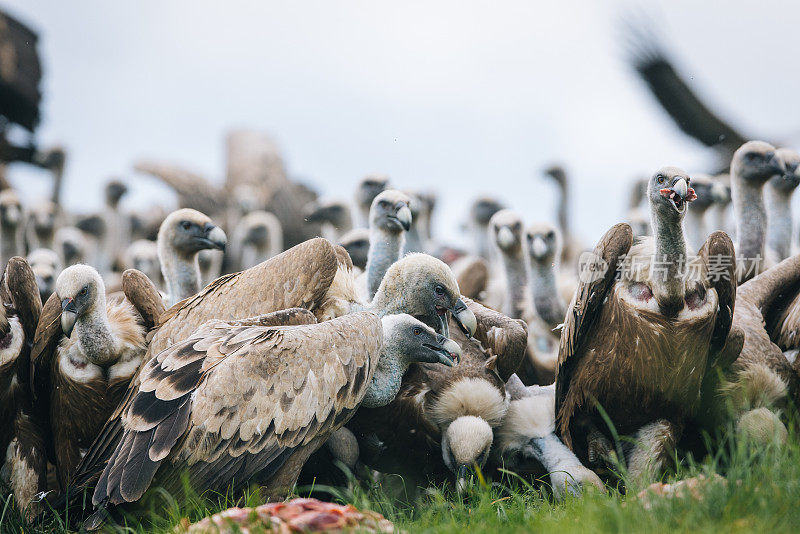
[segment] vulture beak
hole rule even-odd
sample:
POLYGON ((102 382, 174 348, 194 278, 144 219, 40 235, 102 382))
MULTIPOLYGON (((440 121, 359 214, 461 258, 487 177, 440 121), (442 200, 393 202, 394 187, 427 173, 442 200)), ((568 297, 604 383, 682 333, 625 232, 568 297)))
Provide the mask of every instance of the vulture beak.
POLYGON ((531 250, 535 258, 540 259, 546 255, 547 251, 547 247, 542 237, 537 235, 534 238, 533 242, 531 246, 531 250))
POLYGON ((227 237, 224 231, 219 227, 209 223, 207 223, 204 228, 205 232, 205 239, 212 249, 217 249, 224 252, 227 244, 227 237))
POLYGON ((477 320, 474 314, 461 299, 458 299, 455 305, 451 311, 461 330, 470 337, 473 337, 477 330, 477 320))
POLYGON ((449 339, 442 335, 437 335, 437 345, 424 344, 424 346, 439 353, 438 362, 449 367, 455 366, 461 360, 461 347, 454 341, 449 339))
POLYGON ((671 187, 662 189, 659 190, 660 194, 669 200, 678 213, 684 213, 686 209, 686 203, 693 201, 697 198, 695 191, 688 184, 687 180, 683 177, 678 176, 674 179, 671 187))
POLYGON ((20 222, 21 218, 21 214, 19 208, 16 206, 11 206, 8 210, 6 216, 7 221, 12 224, 16 224, 20 222))
POLYGON ((510 228, 506 226, 502 226, 498 231, 497 236, 497 243, 502 249, 506 249, 512 247, 515 241, 514 236, 510 228))
POLYGON ((786 165, 777 153, 773 152, 769 152, 768 155, 767 164, 774 174, 782 174, 786 173, 786 165))
POLYGON ((68 337, 70 337, 72 331, 77 318, 77 309, 75 306, 72 298, 66 298, 61 301, 62 310, 61 317, 61 324, 63 333, 68 337))
POLYGON ((459 465, 457 471, 456 488, 458 493, 461 493, 466 490, 467 486, 467 477, 468 467, 465 465, 459 465))
POLYGON ((395 217, 402 227, 404 231, 409 231, 412 221, 412 214, 409 207, 404 203, 400 203, 397 211, 395 217))

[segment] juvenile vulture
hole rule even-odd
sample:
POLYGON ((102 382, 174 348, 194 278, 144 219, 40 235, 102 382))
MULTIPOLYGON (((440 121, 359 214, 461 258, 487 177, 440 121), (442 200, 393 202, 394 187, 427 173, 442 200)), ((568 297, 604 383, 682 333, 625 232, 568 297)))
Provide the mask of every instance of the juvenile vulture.
POLYGON ((763 195, 763 187, 772 176, 784 174, 786 167, 773 146, 762 141, 748 141, 735 151, 731 165, 731 177, 733 205, 736 221, 736 252, 741 264, 737 270, 737 276, 739 283, 746 281, 771 266, 766 256, 766 247, 767 217, 763 195))
POLYGON ((42 307, 33 272, 22 257, 13 257, 8 261, 0 290, 0 336, 0 428, 0 449, 4 455, 0 461, 2 479, 12 491, 20 511, 24 510, 38 492, 46 489, 46 465, 47 461, 42 428, 33 408, 29 382, 30 351, 42 307))
POLYGON ((555 386, 525 386, 515 373, 507 382, 506 389, 510 396, 509 406, 501 425, 495 430, 496 440, 491 456, 494 463, 517 474, 549 475, 554 496, 562 501, 566 494, 580 495, 584 486, 592 485, 602 490, 604 486, 596 474, 582 465, 580 461, 570 449, 564 445, 555 432, 555 386))
POLYGON ((791 209, 792 194, 800 183, 800 154, 790 149, 782 148, 776 150, 776 154, 785 165, 786 169, 784 173, 773 176, 768 182, 764 190, 768 224, 767 225, 767 254, 773 262, 777 263, 790 256, 792 252, 794 224, 791 209))
POLYGON ((366 284, 365 300, 372 300, 388 268, 399 259, 402 251, 405 235, 408 231, 412 222, 412 216, 409 208, 410 198, 403 193, 393 190, 386 190, 377 195, 373 200, 369 215, 370 245, 365 272, 366 284))
POLYGON ((329 238, 331 241, 336 242, 353 229, 353 224, 351 210, 349 205, 342 201, 315 201, 305 207, 305 218, 307 222, 323 224, 323 235, 329 238))
POLYGON ((351 258, 353 265, 363 272, 366 268, 369 250, 369 230, 365 228, 356 228, 345 234, 339 239, 338 244, 346 250, 351 258))
POLYGON ((42 302, 46 302, 47 298, 53 293, 56 280, 62 269, 62 265, 60 257, 55 251, 43 248, 33 250, 29 253, 26 259, 34 273, 42 302))
POLYGON ((55 466, 59 484, 64 488, 86 449, 90 446, 108 417, 119 402, 132 376, 137 372, 145 351, 145 334, 142 318, 127 300, 107 300, 103 281, 95 269, 86 265, 75 265, 64 269, 57 279, 54 293, 46 303, 35 335, 31 356, 31 378, 36 407, 48 430, 50 460, 55 466))
POLYGON ((234 268, 226 270, 237 271, 252 267, 278 254, 283 251, 282 229, 276 216, 266 211, 259 210, 248 213, 241 218, 233 232, 229 257, 234 268))
POLYGON ((209 217, 193 209, 183 208, 172 213, 162 222, 158 236, 158 253, 170 306, 197 293, 201 288, 201 276, 198 255, 200 251, 209 249, 224 250, 227 242, 224 231, 213 223, 209 217))
POLYGON ((360 215, 360 225, 364 227, 369 227, 370 211, 374 198, 384 191, 388 187, 389 179, 387 176, 378 174, 370 174, 363 178, 358 184, 355 195, 355 203, 360 215))
POLYGON ((23 229, 23 215, 21 203, 18 194, 11 188, 0 191, 0 257, 1 267, 5 267, 6 264, 11 257, 19 255, 24 255, 24 247, 22 231, 23 229))
POLYGON ((451 366, 459 347, 408 315, 390 315, 381 319, 369 312, 356 313, 317 324, 314 315, 303 309, 292 309, 240 321, 210 321, 191 336, 159 353, 143 370, 131 403, 122 416, 124 434, 97 484, 92 501, 99 508, 137 501, 154 481, 175 496, 182 493, 181 475, 187 471, 191 484, 199 489, 238 491, 250 482, 258 482, 272 499, 285 495, 293 486, 304 462, 333 432, 346 423, 360 404, 377 407, 391 400, 400 385, 402 374, 396 367, 410 361, 441 362, 451 366))
POLYGON ((613 226, 594 249, 592 260, 582 267, 580 284, 569 307, 561 337, 556 385, 556 426, 560 436, 584 463, 594 464, 609 452, 610 442, 598 405, 604 410, 620 435, 633 437, 637 445, 626 456, 628 471, 635 484, 650 481, 665 463, 687 420, 698 411, 703 380, 708 368, 714 365, 726 342, 731 325, 735 296, 735 257, 731 240, 721 231, 711 235, 696 259, 688 260, 683 227, 687 204, 695 195, 687 175, 675 167, 665 167, 654 174, 647 187, 654 237, 642 239, 634 244, 631 229, 626 223, 613 226))

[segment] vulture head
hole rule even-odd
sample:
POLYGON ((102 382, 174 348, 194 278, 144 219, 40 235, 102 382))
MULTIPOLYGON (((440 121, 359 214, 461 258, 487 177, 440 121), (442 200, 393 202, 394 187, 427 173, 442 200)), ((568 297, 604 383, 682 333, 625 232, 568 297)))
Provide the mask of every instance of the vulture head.
POLYGON ((370 208, 375 197, 387 188, 389 180, 386 175, 372 174, 363 178, 357 187, 355 198, 357 204, 363 212, 367 212, 370 208))
POLYGON ((693 176, 691 183, 691 187, 695 190, 696 198, 692 206, 692 211, 702 213, 706 211, 715 201, 714 194, 714 190, 717 184, 714 178, 709 175, 703 174, 698 174, 693 176))
POLYGON ((399 191, 393 190, 386 190, 377 195, 373 200, 370 208, 369 217, 369 224, 370 228, 375 228, 387 233, 396 234, 409 230, 412 222, 412 213, 409 206, 411 200, 409 196, 399 191))
POLYGON ((22 206, 18 194, 12 189, 6 189, 0 192, 0 227, 5 228, 17 228, 22 219, 22 206))
POLYGON ((261 210, 256 210, 242 217, 238 225, 238 230, 240 234, 241 245, 246 246, 252 246, 261 249, 275 250, 278 254, 282 249, 283 245, 282 234, 282 229, 279 221, 276 216, 269 212, 261 210))
POLYGON ((108 182, 105 187, 105 195, 106 205, 116 209, 122 197, 128 192, 128 187, 120 180, 115 179, 108 182))
POLYGON ((483 227, 487 226, 490 220, 494 214, 503 209, 503 205, 496 199, 485 197, 476 200, 473 204, 470 210, 470 219, 477 225, 483 227))
POLYGON ((526 246, 531 263, 546 265, 555 263, 560 258, 560 240, 558 232, 552 225, 544 223, 539 223, 530 226, 526 232, 526 246))
POLYGON ((227 244, 227 238, 224 231, 213 223, 209 217, 202 213, 192 209, 185 208, 174 211, 162 222, 158 235, 159 249, 162 245, 173 249, 179 256, 190 257, 202 250, 215 249, 224 251, 227 244))
POLYGON ((49 249, 41 248, 32 251, 26 258, 35 276, 36 281, 43 303, 54 292, 56 279, 60 273, 62 268, 61 259, 57 253, 49 249))
POLYGON ((36 204, 31 208, 30 215, 33 228, 37 235, 42 236, 50 234, 55 230, 57 209, 56 204, 50 201, 44 201, 36 204))
POLYGON ((503 209, 498 211, 491 217, 489 230, 492 241, 501 252, 504 255, 508 257, 521 257, 522 251, 522 240, 523 228, 522 221, 518 214, 514 211, 509 209, 503 209))
POLYGON ((731 173, 754 186, 764 185, 773 175, 783 175, 786 170, 784 163, 774 147, 770 144, 762 141, 747 141, 734 153, 731 165, 731 173))
POLYGON ((158 256, 158 250, 156 242, 144 239, 139 239, 130 244, 125 252, 124 258, 126 267, 136 269, 142 272, 150 278, 154 283, 158 281, 160 276, 160 264, 158 256))
POLYGON ((785 172, 781 174, 773 176, 769 182, 772 187, 785 195, 790 195, 800 183, 800 154, 792 149, 782 148, 776 151, 777 156, 781 159, 785 166, 785 172))
POLYGON ((730 178, 729 174, 715 175, 713 186, 711 192, 712 199, 714 204, 724 208, 728 206, 732 199, 731 193, 730 178))
POLYGON ((656 172, 651 178, 648 184, 648 198, 651 208, 653 217, 663 221, 680 222, 685 215, 688 203, 696 199, 697 195, 690 185, 691 181, 688 175, 683 171, 675 167, 664 167, 656 172))
MULTIPOLYGON (((102 279, 97 271, 89 265, 79 264, 65 268, 56 281, 55 291, 62 307, 61 324, 63 333, 69 338, 77 321, 99 309, 104 309, 105 303, 105 289, 102 279)), ((92 362, 99 365, 103 362, 92 362)))
POLYGON ((406 313, 418 319, 444 336, 449 338, 448 313, 452 314, 461 328, 470 336, 475 334, 477 327, 477 320, 474 314, 461 299, 457 281, 454 274, 444 262, 427 254, 411 253, 396 262, 388 269, 381 283, 372 304, 384 314, 406 313))
POLYGON ((64 265, 73 265, 84 261, 88 253, 89 244, 84 234, 77 228, 69 226, 58 229, 55 235, 55 248, 60 254, 64 261, 64 265))
POLYGON ((354 265, 363 271, 366 266, 369 250, 369 231, 364 228, 355 228, 340 237, 338 244, 342 246, 349 254, 354 265))
POLYGON ((305 208, 305 220, 314 223, 328 223, 339 229, 343 228, 348 229, 352 226, 350 207, 344 202, 336 200, 334 201, 315 201, 308 204, 305 208))
POLYGON ((439 363, 451 367, 459 361, 461 354, 461 349, 458 343, 437 333, 430 327, 418 320, 407 314, 383 316, 382 321, 384 340, 384 350, 382 356, 399 357, 406 362, 439 363))

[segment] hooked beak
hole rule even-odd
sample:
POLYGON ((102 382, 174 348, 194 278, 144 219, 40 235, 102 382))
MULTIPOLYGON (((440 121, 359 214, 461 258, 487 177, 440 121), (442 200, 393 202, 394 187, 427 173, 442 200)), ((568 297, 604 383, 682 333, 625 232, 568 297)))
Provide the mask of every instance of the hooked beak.
POLYGON ((77 318, 77 309, 75 306, 72 298, 66 298, 61 301, 62 310, 61 317, 61 324, 63 333, 68 337, 70 337, 77 318))
POLYGON ((659 190, 660 194, 669 200, 678 213, 684 213, 686 209, 686 204, 696 199, 697 196, 694 190, 688 184, 685 178, 681 177, 676 177, 671 187, 662 189, 659 190))
POLYGON ((205 228, 206 237, 204 239, 211 249, 217 249, 224 252, 227 244, 227 237, 224 231, 218 226, 207 224, 205 228))
POLYGON ((508 249, 514 245, 515 239, 513 234, 511 230, 508 226, 502 226, 497 233, 497 242, 501 249, 508 249))
POLYGON ((531 245, 531 251, 533 256, 537 259, 543 259, 547 252, 547 246, 541 236, 535 236, 531 245))
POLYGON ((467 487, 467 479, 468 467, 465 465, 460 465, 457 470, 456 487, 458 493, 461 493, 465 491, 467 487))
POLYGON ((787 170, 786 166, 783 160, 778 153, 772 153, 767 162, 767 164, 774 174, 778 174, 783 175, 787 170))
POLYGON ((457 365, 461 358, 461 348, 456 342, 441 335, 437 335, 437 345, 424 344, 424 346, 437 352, 438 354, 438 363, 451 367, 457 365))
POLYGON ((458 299, 455 305, 451 311, 461 330, 470 337, 473 337, 477 330, 477 320, 474 314, 461 299, 458 299))
POLYGON ((410 209, 404 202, 397 211, 395 217, 402 227, 404 231, 409 231, 410 227, 412 223, 412 214, 410 209))

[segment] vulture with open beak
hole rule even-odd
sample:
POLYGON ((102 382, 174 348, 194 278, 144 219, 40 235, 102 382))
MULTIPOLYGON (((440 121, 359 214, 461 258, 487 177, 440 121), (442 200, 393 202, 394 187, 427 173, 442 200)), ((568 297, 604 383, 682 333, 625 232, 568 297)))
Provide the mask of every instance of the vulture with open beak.
POLYGON ((12 257, 7 264, 0 289, 0 336, 0 428, 0 449, 5 456, 0 460, 2 479, 12 491, 19 509, 24 510, 38 492, 46 489, 46 469, 47 459, 44 444, 43 429, 33 407, 30 388, 30 351, 42 307, 39 293, 32 270, 22 257, 12 257))
POLYGON ((695 194, 687 174, 675 167, 665 167, 654 174, 649 181, 648 193, 654 236, 634 243, 630 226, 618 223, 605 234, 581 269, 579 286, 568 309, 560 343, 556 390, 556 427, 560 436, 584 463, 595 464, 610 453, 609 434, 602 414, 606 414, 620 435, 632 436, 638 445, 625 453, 628 470, 635 484, 649 481, 665 463, 687 420, 695 415, 699 407, 704 376, 721 354, 730 332, 735 298, 735 257, 732 242, 725 233, 712 233, 695 259, 688 258, 682 220, 695 194))
MULTIPOLYGON (((142 294, 133 295, 129 290, 130 299, 107 299, 103 280, 91 266, 75 265, 63 270, 57 279, 55 291, 45 304, 35 335, 31 355, 31 381, 36 408, 47 429, 48 453, 62 488, 66 487, 83 454, 90 446, 122 397, 130 380, 138 370, 145 351, 145 326, 151 326, 163 309, 160 296, 149 281, 143 298, 150 299, 142 305, 142 294), (144 315, 141 311, 144 307, 151 310, 144 315)), ((123 292, 130 289, 123 275, 123 292)))

